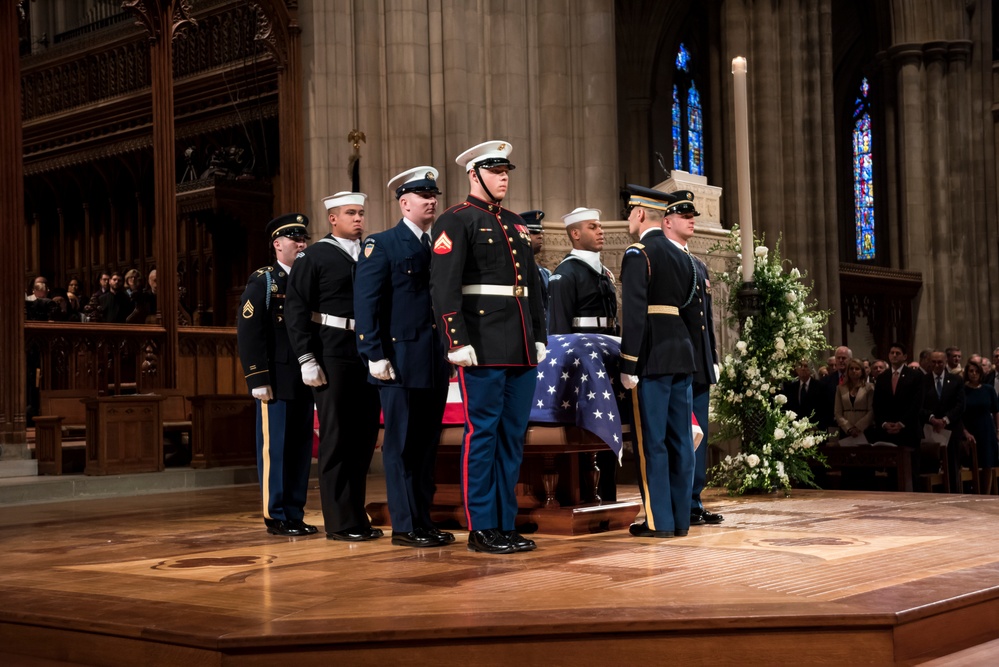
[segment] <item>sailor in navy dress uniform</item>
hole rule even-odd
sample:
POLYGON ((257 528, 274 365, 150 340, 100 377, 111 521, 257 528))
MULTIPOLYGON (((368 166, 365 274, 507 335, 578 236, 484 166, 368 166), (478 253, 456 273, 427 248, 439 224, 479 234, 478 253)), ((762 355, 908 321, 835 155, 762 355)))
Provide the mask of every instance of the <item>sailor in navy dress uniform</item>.
POLYGON ((422 166, 402 172, 387 184, 398 199, 403 218, 394 228, 369 236, 363 243, 354 286, 354 307, 358 351, 369 369, 370 381, 378 387, 384 416, 384 432, 382 450, 393 545, 431 548, 454 542, 454 536, 433 526, 430 511, 434 493, 434 468, 448 390, 450 370, 442 337, 438 334, 430 296, 431 228, 435 218, 439 190, 436 183, 438 171, 432 167, 422 166))
POLYGON ((541 282, 540 286, 543 306, 544 306, 546 324, 550 324, 549 315, 549 286, 552 273, 549 269, 541 265, 539 258, 544 245, 544 230, 542 221, 545 215, 544 211, 538 210, 532 210, 520 214, 530 235, 531 243, 541 282))
MULTIPOLYGON (((689 530, 694 457, 691 417, 692 407, 691 380, 697 367, 693 342, 680 313, 696 297, 697 271, 692 258, 664 236, 648 235, 643 241, 629 246, 624 255, 622 265, 623 326, 621 349, 621 383, 627 389, 635 389, 637 417, 636 462, 646 521, 631 525, 630 532, 634 536, 662 538, 687 535, 689 530)), ((659 220, 673 199, 668 193, 630 185, 631 190, 629 223, 648 216, 659 220)))
POLYGON ((455 161, 467 170, 471 193, 464 202, 445 211, 433 226, 433 258, 431 264, 431 292, 438 324, 446 340, 449 361, 456 366, 465 409, 465 426, 459 470, 469 536, 468 549, 486 553, 507 553, 535 549, 535 543, 515 531, 518 504, 515 494, 537 372, 534 367, 546 356, 546 333, 538 270, 534 260, 529 233, 520 216, 499 206, 508 188, 511 145, 504 141, 489 141, 465 151, 455 161))
POLYGON ((285 295, 290 273, 297 254, 305 248, 308 237, 308 218, 302 214, 292 213, 277 218, 268 223, 266 231, 275 253, 276 265, 261 268, 250 276, 241 298, 237 329, 238 350, 247 385, 256 401, 256 446, 258 473, 261 486, 263 516, 268 533, 285 536, 299 536, 317 533, 316 527, 303 523, 311 464, 313 435, 312 426, 313 403, 311 393, 300 377, 298 364, 292 354, 285 322, 285 295))
MULTIPOLYGON (((600 220, 601 210, 593 208, 579 207, 562 217, 572 249, 557 267, 551 279, 549 317, 549 334, 592 333, 614 336, 619 336, 617 316, 618 304, 613 272, 601 263, 600 252, 604 245, 604 234, 600 220)), ((609 448, 596 454, 596 467, 600 473, 595 499, 610 502, 616 501, 616 476, 619 460, 616 454, 609 448)), ((583 466, 590 466, 590 455, 583 454, 583 466)))
MULTIPOLYGON (((697 270, 697 279, 694 298, 680 313, 689 331, 694 348, 697 367, 692 378, 692 400, 694 416, 703 432, 703 444, 696 448, 691 503, 691 525, 716 524, 723 522, 723 516, 705 509, 700 496, 706 483, 708 424, 710 386, 717 383, 716 369, 718 360, 714 331, 710 284, 707 267, 699 258, 690 253, 697 270)), ((693 193, 689 191, 676 191, 671 193, 675 200, 666 208, 664 225, 666 237, 686 251, 688 240, 694 235, 694 217, 700 215, 695 206, 693 193)))
POLYGON ((604 245, 604 237, 600 219, 600 210, 591 208, 577 208, 563 218, 572 248, 553 273, 550 288, 550 334, 583 333, 596 333, 614 336, 619 334, 617 318, 617 298, 614 274, 601 263, 600 252, 604 245))
POLYGON ((340 192, 324 200, 331 228, 330 233, 299 254, 289 282, 286 310, 286 321, 292 348, 300 366, 303 381, 313 388, 320 426, 319 469, 320 496, 327 537, 334 540, 359 541, 375 539, 383 535, 380 529, 372 527, 365 509, 366 478, 379 431, 380 404, 377 389, 367 381, 368 372, 357 350, 354 320, 354 275, 363 232, 365 195, 361 193, 340 192))

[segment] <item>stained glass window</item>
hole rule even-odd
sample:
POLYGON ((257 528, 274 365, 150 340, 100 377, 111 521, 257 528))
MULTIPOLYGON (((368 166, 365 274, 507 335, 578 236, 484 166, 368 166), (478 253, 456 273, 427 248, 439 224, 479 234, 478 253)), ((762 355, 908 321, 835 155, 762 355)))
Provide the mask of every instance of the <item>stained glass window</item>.
POLYGON ((672 114, 673 167, 693 174, 704 175, 704 149, 703 110, 700 93, 693 79, 692 57, 685 44, 680 44, 675 61, 676 72, 673 90, 672 114), (685 90, 686 94, 681 96, 680 90, 685 90))
POLYGON ((688 103, 687 109, 688 127, 688 171, 693 174, 703 175, 703 122, 700 95, 693 81, 688 91, 687 99, 688 103))
POLYGON ((689 72, 690 59, 690 53, 682 42, 679 47, 676 59, 676 69, 685 72, 689 72))
POLYGON ((673 89, 672 116, 673 165, 673 169, 683 169, 683 158, 682 125, 682 115, 678 93, 678 87, 674 84, 673 89))
POLYGON ((856 247, 856 256, 858 261, 873 260, 876 256, 873 181, 873 155, 872 151, 869 88, 868 80, 864 78, 861 82, 858 96, 855 103, 853 135, 853 158, 856 247))

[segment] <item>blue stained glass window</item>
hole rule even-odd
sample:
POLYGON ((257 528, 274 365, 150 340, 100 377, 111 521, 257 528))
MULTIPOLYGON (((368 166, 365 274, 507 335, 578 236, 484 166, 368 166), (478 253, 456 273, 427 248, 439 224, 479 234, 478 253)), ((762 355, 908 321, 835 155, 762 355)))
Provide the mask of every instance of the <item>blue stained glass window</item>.
POLYGON ((703 175, 705 170, 704 159, 704 143, 703 110, 700 92, 696 86, 692 76, 692 57, 686 46, 680 43, 675 60, 676 74, 673 88, 672 115, 673 169, 685 170, 692 174, 703 175), (680 90, 686 90, 686 94, 681 97, 680 90))
POLYGON ((691 57, 689 52, 682 42, 679 47, 676 59, 676 69, 682 71, 689 72, 689 69, 691 57))
POLYGON ((688 139, 688 155, 689 173, 703 175, 703 118, 699 92, 692 81, 687 95, 688 139))
POLYGON ((673 89, 672 116, 673 165, 673 169, 683 169, 682 125, 681 120, 682 116, 678 92, 678 87, 674 84, 673 89))
POLYGON ((854 115, 853 145, 854 203, 855 210, 856 254, 858 261, 872 260, 876 257, 873 179, 873 155, 871 139, 871 131, 869 91, 868 81, 865 77, 860 84, 860 94, 856 99, 854 115))

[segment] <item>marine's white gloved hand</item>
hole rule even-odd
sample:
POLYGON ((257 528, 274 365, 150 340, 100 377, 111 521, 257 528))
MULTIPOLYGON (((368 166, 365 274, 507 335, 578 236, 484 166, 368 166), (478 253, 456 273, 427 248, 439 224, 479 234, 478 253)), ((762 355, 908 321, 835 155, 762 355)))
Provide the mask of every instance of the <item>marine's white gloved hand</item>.
POLYGON ((266 402, 274 399, 273 391, 271 385, 263 385, 252 389, 251 393, 254 398, 266 402))
POLYGON ((313 387, 319 387, 326 384, 327 380, 322 369, 314 359, 310 359, 301 365, 302 380, 307 385, 313 387))
POLYGON ((477 360, 473 346, 465 345, 449 352, 447 356, 450 363, 455 365, 464 367, 477 365, 477 360))
POLYGON ((720 368, 719 366, 716 362, 713 366, 715 378, 718 379, 720 378, 720 368))
POLYGON ((535 343, 537 354, 537 363, 539 364, 543 362, 547 355, 547 347, 543 343, 537 342, 535 343))
POLYGON ((639 377, 638 376, 621 373, 620 378, 621 383, 624 388, 629 390, 634 388, 638 385, 639 381, 639 377))
POLYGON ((397 379, 394 369, 391 364, 388 358, 377 361, 369 361, 369 373, 375 378, 382 381, 388 381, 397 379))

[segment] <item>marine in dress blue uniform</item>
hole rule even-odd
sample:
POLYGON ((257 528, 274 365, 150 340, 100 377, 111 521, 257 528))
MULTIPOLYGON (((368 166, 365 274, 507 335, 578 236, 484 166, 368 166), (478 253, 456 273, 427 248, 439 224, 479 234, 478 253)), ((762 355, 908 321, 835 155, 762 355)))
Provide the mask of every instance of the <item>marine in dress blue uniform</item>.
MULTIPOLYGON (((714 331, 710 285, 707 267, 699 258, 691 254, 697 273, 694 299, 680 312, 690 334, 694 349, 697 367, 692 378, 692 399, 694 416, 703 432, 702 445, 696 448, 691 500, 691 525, 716 524, 723 521, 723 516, 705 509, 701 499, 706 480, 708 440, 708 422, 710 387, 717 382, 716 371, 717 355, 714 331)), ((676 191, 671 193, 675 200, 665 211, 666 237, 687 249, 687 240, 693 235, 693 218, 699 215, 694 204, 694 195, 689 191, 676 191)))
POLYGON ((535 549, 535 543, 516 532, 517 501, 515 494, 536 378, 535 365, 546 355, 546 334, 539 278, 528 231, 521 217, 499 205, 508 187, 511 145, 503 141, 489 141, 465 151, 455 161, 468 172, 471 193, 466 201, 445 211, 433 226, 433 258, 431 264, 431 292, 438 323, 447 343, 449 361, 458 366, 458 379, 464 401, 465 425, 459 470, 469 536, 468 549, 486 553, 507 553, 535 549))
POLYGON ((354 276, 363 228, 365 194, 340 192, 324 200, 332 232, 299 254, 289 282, 286 315, 289 337, 305 383, 313 388, 320 426, 319 467, 320 495, 326 534, 330 540, 363 541, 379 538, 383 531, 372 526, 364 507, 367 475, 377 439, 380 410, 378 391, 368 380, 368 371, 357 351, 354 318, 354 276))
POLYGON ((313 435, 312 426, 313 401, 308 387, 302 382, 297 361, 292 353, 285 321, 285 295, 292 264, 308 239, 308 218, 302 214, 292 213, 274 219, 265 228, 276 254, 276 265, 261 268, 250 276, 241 298, 237 329, 238 349, 247 385, 256 401, 256 434, 258 474, 262 492, 264 521, 270 534, 288 536, 298 536, 317 533, 316 527, 303 523, 311 463, 313 435))
POLYGON ((436 214, 438 171, 424 165, 399 174, 387 184, 397 197, 403 217, 395 227, 367 238, 363 244, 353 288, 358 352, 369 368, 369 381, 378 387, 384 418, 382 451, 393 544, 411 547, 434 547, 454 542, 454 536, 433 526, 430 510, 434 493, 434 468, 449 384, 449 366, 442 337, 438 334, 430 294, 431 245, 429 232, 436 214))
MULTIPOLYGON (((692 407, 691 380, 696 368, 694 345, 680 313, 696 296, 696 268, 692 258, 664 236, 648 235, 640 242, 629 246, 624 255, 622 265, 623 325, 621 351, 621 379, 623 386, 635 390, 638 428, 636 462, 646 521, 631 525, 630 534, 642 537, 670 537, 687 535, 689 529, 694 457, 691 419, 692 407)), ((673 200, 670 194, 630 185, 631 192, 629 222, 634 223, 649 215, 659 218, 673 200)))

